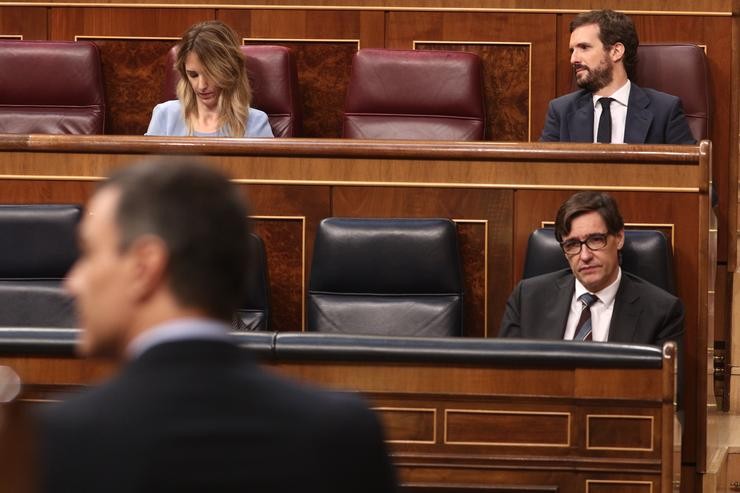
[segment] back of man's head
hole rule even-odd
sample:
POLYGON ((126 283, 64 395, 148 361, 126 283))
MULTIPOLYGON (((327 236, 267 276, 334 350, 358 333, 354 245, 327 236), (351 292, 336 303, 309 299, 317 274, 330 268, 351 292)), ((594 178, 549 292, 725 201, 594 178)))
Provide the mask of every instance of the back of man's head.
POLYGON ((617 43, 623 44, 625 48, 623 63, 628 74, 632 77, 634 68, 637 62, 637 49, 639 45, 639 38, 633 22, 628 16, 620 12, 616 12, 612 10, 594 10, 578 14, 571 22, 569 27, 571 34, 575 29, 586 25, 595 24, 599 26, 599 38, 606 50, 617 43))
POLYGON ((120 194, 115 218, 120 234, 120 247, 123 252, 138 238, 145 234, 160 238, 168 250, 167 278, 172 295, 182 306, 199 309, 209 316, 228 321, 244 297, 248 252, 248 230, 247 209, 238 190, 225 176, 194 159, 179 157, 178 158, 149 160, 116 172, 100 187, 114 189, 120 194))

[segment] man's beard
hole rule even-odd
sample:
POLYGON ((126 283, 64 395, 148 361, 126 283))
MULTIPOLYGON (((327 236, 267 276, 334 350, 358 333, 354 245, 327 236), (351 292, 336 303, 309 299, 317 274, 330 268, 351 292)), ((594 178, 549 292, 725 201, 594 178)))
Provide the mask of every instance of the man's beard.
POLYGON ((586 75, 580 79, 576 75, 576 82, 579 87, 590 92, 597 92, 613 81, 613 66, 612 61, 605 57, 596 69, 591 69, 584 65, 576 65, 574 68, 584 67, 587 71, 586 75))

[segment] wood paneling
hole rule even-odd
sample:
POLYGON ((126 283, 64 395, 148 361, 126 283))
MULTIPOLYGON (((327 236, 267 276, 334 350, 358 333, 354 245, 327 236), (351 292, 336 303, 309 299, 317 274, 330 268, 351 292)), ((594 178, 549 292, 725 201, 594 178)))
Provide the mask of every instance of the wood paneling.
POLYGON ((438 12, 389 12, 387 26, 387 48, 412 49, 415 42, 428 42, 444 45, 444 41, 469 42, 472 50, 481 52, 485 65, 486 78, 494 78, 486 84, 486 99, 491 106, 490 111, 503 114, 490 118, 493 124, 489 138, 496 140, 528 140, 523 132, 521 118, 529 118, 528 129, 532 140, 537 140, 543 126, 548 102, 555 94, 555 84, 556 19, 553 15, 438 12), (528 97, 528 110, 523 109, 522 86, 524 79, 529 83, 531 74, 531 91, 528 97), (508 43, 532 43, 526 47, 527 58, 521 48, 513 49, 517 45, 508 43), (503 43, 497 49, 493 47, 484 43, 503 43), (494 76, 499 70, 506 73, 494 76), (478 42, 483 44, 475 48, 478 42))
POLYGON ((21 36, 23 40, 46 40, 48 35, 47 30, 47 9, 44 7, 0 7, 0 35, 5 36, 21 36))

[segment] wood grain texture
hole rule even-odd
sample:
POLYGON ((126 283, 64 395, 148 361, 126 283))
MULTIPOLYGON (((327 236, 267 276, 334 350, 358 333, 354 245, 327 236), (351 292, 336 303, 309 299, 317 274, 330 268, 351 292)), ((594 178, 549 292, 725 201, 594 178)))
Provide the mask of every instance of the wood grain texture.
POLYGON ((47 40, 47 9, 42 7, 12 7, 0 6, 0 34, 4 39, 7 35, 11 39, 36 40, 47 40))

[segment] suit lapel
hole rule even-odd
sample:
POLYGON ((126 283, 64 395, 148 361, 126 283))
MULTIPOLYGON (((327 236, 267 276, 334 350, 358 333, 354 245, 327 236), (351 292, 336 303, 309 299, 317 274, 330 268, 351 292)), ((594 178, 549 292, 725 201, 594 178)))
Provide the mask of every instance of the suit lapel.
POLYGON ((632 82, 629 96, 624 139, 624 143, 640 144, 646 142, 648 133, 653 120, 653 114, 647 108, 650 103, 649 99, 643 90, 632 82))
POLYGON ((594 111, 592 93, 583 90, 582 93, 575 102, 573 111, 569 113, 566 117, 570 134, 570 142, 593 142, 594 111))
POLYGON ((613 342, 623 342, 628 343, 634 341, 634 335, 638 328, 639 317, 642 309, 638 304, 639 295, 633 288, 632 282, 623 272, 619 288, 615 298, 615 302, 611 319, 609 332, 608 341, 613 342))
POLYGON ((553 289, 548 298, 545 305, 550 307, 544 311, 542 318, 542 325, 539 332, 543 338, 556 340, 563 339, 566 324, 570 309, 570 305, 575 287, 575 282, 572 273, 557 278, 553 284, 553 289))

